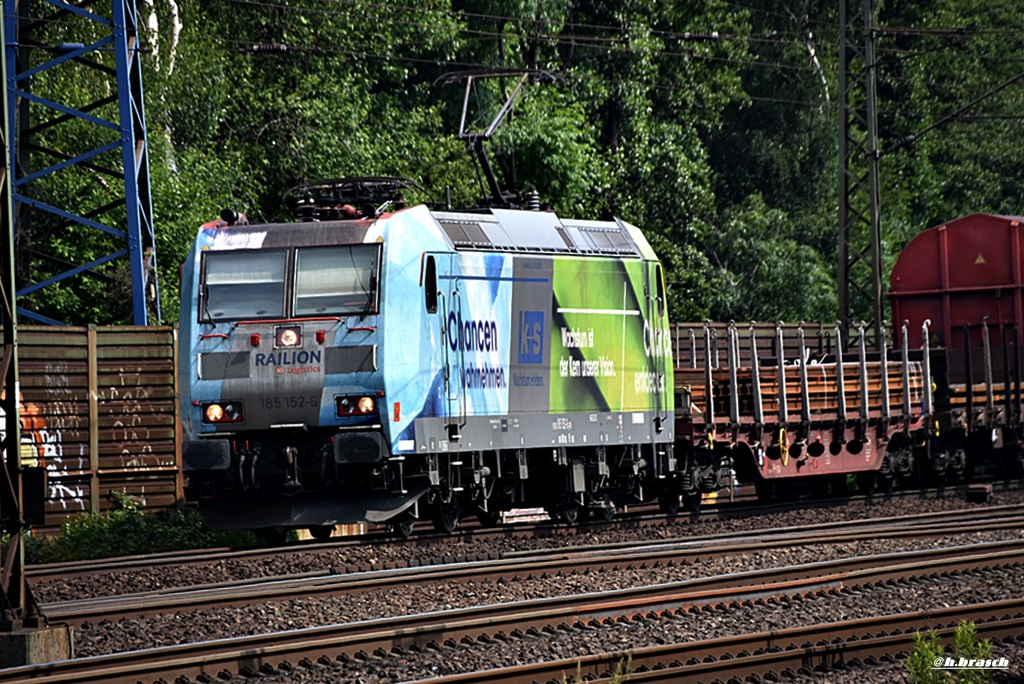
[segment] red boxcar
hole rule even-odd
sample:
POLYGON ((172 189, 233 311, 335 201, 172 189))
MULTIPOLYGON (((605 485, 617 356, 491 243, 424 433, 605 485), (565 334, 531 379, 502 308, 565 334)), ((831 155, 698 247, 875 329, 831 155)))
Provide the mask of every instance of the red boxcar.
POLYGON ((970 333, 970 347, 982 347, 983 329, 987 324, 992 347, 1000 347, 1004 327, 1020 347, 1022 330, 1022 293, 1024 273, 1024 249, 1021 226, 1024 218, 980 213, 962 217, 928 229, 916 236, 899 255, 890 277, 890 297, 895 340, 900 340, 900 326, 909 320, 908 337, 910 348, 922 346, 922 324, 930 319, 930 345, 958 349, 964 347, 965 327, 970 333))

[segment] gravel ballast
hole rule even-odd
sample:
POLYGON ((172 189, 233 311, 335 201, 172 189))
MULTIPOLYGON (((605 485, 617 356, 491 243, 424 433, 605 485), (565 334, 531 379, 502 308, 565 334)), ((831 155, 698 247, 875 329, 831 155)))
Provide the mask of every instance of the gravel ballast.
MULTIPOLYGON (((84 625, 75 632, 75 651, 79 657, 407 614, 563 595, 601 592, 772 567, 798 565, 841 558, 1020 538, 1024 533, 1019 530, 911 540, 887 539, 805 547, 777 548, 686 565, 572 574, 552 579, 521 579, 516 581, 446 582, 426 587, 372 591, 339 599, 297 600, 84 625)), ((514 640, 354 661, 260 678, 261 682, 360 682, 378 684, 435 677, 444 674, 655 645, 850 619, 1024 596, 1019 570, 999 569, 984 574, 940 579, 770 605, 756 605, 714 614, 690 615, 514 640)), ((455 540, 421 547, 361 547, 319 552, 285 553, 258 563, 229 562, 92 576, 76 582, 33 585, 33 590, 42 602, 248 578, 292 574, 383 563, 423 564, 424 558, 464 555, 696 535, 865 518, 896 518, 932 511, 980 508, 956 496, 934 499, 903 497, 886 502, 856 503, 840 508, 814 509, 723 521, 667 524, 663 526, 546 538, 509 538, 467 543, 455 540)), ((900 681, 907 668, 900 664, 854 673, 821 675, 817 681, 878 681, 900 681)), ((1024 501, 1019 491, 998 492, 989 506, 1024 501)), ((1024 672, 1024 658, 1009 656, 1013 672, 1024 672)))

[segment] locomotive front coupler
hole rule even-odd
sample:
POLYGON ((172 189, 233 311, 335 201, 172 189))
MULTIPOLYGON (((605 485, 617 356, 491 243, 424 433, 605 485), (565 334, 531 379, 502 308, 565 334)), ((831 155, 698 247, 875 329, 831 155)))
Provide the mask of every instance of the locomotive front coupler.
POLYGON ((239 485, 244 489, 252 489, 254 490, 259 488, 259 480, 257 472, 257 467, 262 448, 257 443, 250 447, 247 440, 244 446, 236 446, 236 452, 238 459, 237 468, 239 485))

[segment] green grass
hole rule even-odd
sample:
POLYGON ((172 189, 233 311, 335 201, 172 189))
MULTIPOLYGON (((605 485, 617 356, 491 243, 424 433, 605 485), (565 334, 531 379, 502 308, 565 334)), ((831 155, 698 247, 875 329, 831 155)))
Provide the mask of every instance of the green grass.
MULTIPOLYGON (((629 655, 625 661, 619 661, 611 674, 610 684, 628 684, 632 668, 632 655, 629 655)), ((578 662, 575 678, 571 684, 583 684, 584 680, 582 672, 582 665, 578 662)), ((563 674, 563 684, 569 684, 569 682, 563 674)))

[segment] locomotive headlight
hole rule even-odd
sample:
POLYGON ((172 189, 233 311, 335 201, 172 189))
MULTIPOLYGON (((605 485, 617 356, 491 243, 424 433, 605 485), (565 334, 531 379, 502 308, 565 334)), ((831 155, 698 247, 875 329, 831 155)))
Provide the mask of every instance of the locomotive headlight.
POLYGON ((242 421, 243 417, 242 404, 238 402, 230 403, 211 403, 202 405, 203 417, 203 421, 207 423, 232 423, 242 421))
POLYGON ((220 422, 224 416, 224 409, 218 404, 211 404, 206 407, 204 414, 207 422, 220 422))
POLYGON ((224 421, 233 422, 240 420, 242 416, 240 405, 232 404, 227 404, 223 406, 224 421))
POLYGON ((375 399, 371 396, 362 396, 360 397, 338 397, 336 400, 337 415, 341 416, 364 415, 374 414, 376 407, 375 399))
POLYGON ((275 343, 277 347, 293 347, 301 345, 301 329, 296 326, 289 326, 287 327, 278 327, 275 331, 275 343))

